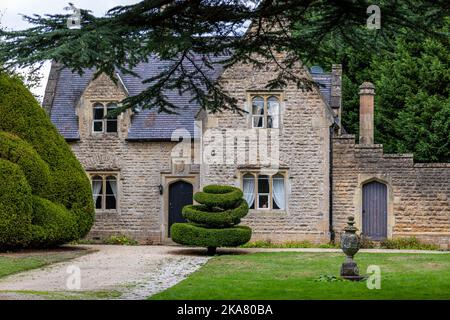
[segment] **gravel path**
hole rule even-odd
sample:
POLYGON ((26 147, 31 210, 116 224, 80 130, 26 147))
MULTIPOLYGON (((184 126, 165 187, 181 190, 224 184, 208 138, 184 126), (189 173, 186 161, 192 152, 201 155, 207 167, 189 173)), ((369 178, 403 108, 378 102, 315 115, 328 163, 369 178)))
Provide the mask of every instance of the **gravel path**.
POLYGON ((97 246, 82 246, 94 249, 99 251, 65 262, 59 263, 40 269, 32 270, 0 279, 0 299, 42 299, 48 297, 61 298, 74 296, 80 298, 86 297, 90 299, 95 298, 95 292, 113 292, 121 294, 120 299, 140 300, 171 287, 181 281, 209 260, 201 251, 165 246, 97 246), (71 290, 66 286, 70 275, 68 271, 80 269, 81 280, 79 289, 71 290), (21 291, 28 291, 39 292, 42 294, 32 294, 16 293, 21 291))
MULTIPOLYGON (((55 264, 39 269, 32 270, 0 279, 0 300, 30 299, 34 300, 43 299, 117 299, 140 300, 162 291, 180 282, 207 262, 209 258, 205 254, 205 249, 191 249, 174 246, 112 246, 97 245, 93 246, 79 246, 84 248, 97 250, 96 252, 76 258, 72 260, 55 264), (69 275, 70 267, 78 267, 80 271, 80 290, 70 290, 67 286, 69 275)), ((218 254, 245 254, 261 252, 315 252, 342 253, 341 249, 278 249, 252 248, 246 249, 219 249, 218 254)), ((393 250, 367 249, 359 252, 384 253, 407 253, 450 254, 450 252, 409 250, 393 250)))

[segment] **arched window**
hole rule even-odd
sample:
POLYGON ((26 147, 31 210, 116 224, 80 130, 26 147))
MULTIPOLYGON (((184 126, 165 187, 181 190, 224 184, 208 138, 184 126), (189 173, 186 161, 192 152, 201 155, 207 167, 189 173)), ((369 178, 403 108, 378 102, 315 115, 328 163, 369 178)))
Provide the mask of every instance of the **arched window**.
POLYGON ((93 107, 93 133, 117 133, 118 129, 117 115, 112 115, 111 112, 117 108, 117 104, 115 103, 104 104, 100 103, 96 103, 93 107))
POLYGON ((257 96, 252 99, 252 116, 253 128, 264 128, 265 124, 264 122, 265 114, 265 101, 263 97, 257 96))
POLYGON ((117 189, 117 182, 116 177, 112 176, 108 176, 106 179, 106 201, 105 208, 108 209, 116 209, 117 189))
POLYGON ((104 123, 105 109, 104 105, 100 104, 101 103, 96 103, 93 108, 93 131, 97 133, 103 133, 104 131, 104 123))
POLYGON ((113 210, 117 209, 117 195, 118 197, 117 188, 117 178, 115 175, 107 174, 93 174, 91 179, 92 183, 92 189, 95 206, 96 210, 113 210))
POLYGON ((254 209, 255 207, 255 176, 251 174, 245 174, 243 177, 243 189, 244 197, 248 204, 250 209, 254 209))
POLYGON ((273 202, 272 204, 274 209, 279 209, 284 210, 285 208, 285 180, 284 176, 280 174, 277 174, 272 177, 272 188, 273 202))
POLYGON ((96 209, 102 209, 103 199, 103 178, 100 176, 95 176, 93 177, 92 178, 92 183, 93 197, 96 209))
POLYGON ((280 105, 279 100, 276 96, 272 96, 268 98, 267 108, 268 112, 267 119, 267 127, 270 128, 279 128, 279 111, 280 105))
POLYGON ((273 95, 258 95, 252 98, 252 128, 279 128, 280 116, 280 97, 273 95))
POLYGON ((107 109, 106 128, 106 132, 110 133, 114 133, 117 132, 118 127, 117 122, 117 115, 112 115, 111 112, 115 110, 117 108, 117 104, 113 103, 111 103, 107 105, 107 109))
POLYGON ((242 185, 244 197, 248 204, 250 209, 265 210, 286 210, 285 178, 285 176, 279 173, 272 176, 259 174, 245 173, 242 177, 242 185))

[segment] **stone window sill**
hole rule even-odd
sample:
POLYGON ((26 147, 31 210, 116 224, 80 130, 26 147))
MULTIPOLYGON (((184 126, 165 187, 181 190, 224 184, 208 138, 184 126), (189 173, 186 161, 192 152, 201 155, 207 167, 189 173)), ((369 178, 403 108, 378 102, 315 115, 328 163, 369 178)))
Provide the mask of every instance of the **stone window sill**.
POLYGON ((119 136, 119 134, 117 133, 92 133, 91 136, 91 138, 97 139, 114 138, 118 138, 119 136))
POLYGON ((286 216, 288 215, 286 210, 262 210, 250 209, 248 214, 247 217, 269 216, 279 217, 282 216, 286 216))
POLYGON ((100 216, 105 215, 103 216, 115 215, 119 214, 119 211, 116 209, 106 209, 108 210, 100 209, 96 209, 95 212, 96 216, 100 216))

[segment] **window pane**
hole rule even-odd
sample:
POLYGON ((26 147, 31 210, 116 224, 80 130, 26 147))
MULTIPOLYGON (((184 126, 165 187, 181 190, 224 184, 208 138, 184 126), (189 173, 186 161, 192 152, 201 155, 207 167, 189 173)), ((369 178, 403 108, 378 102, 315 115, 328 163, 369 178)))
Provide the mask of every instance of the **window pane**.
POLYGON ((116 209, 116 197, 113 195, 107 195, 106 198, 106 209, 111 210, 116 209))
POLYGON ((98 195, 96 198, 95 204, 96 208, 97 209, 101 210, 102 208, 102 201, 103 197, 102 195, 98 195))
POLYGON ((267 194, 259 194, 258 197, 259 201, 258 202, 258 207, 261 209, 268 209, 269 207, 269 195, 267 194))
POLYGON ((280 106, 278 98, 274 97, 270 97, 268 100, 268 128, 278 128, 279 126, 279 110, 280 106))
POLYGON ((117 124, 117 120, 112 120, 108 119, 107 122, 107 131, 108 133, 112 133, 117 132, 118 127, 117 124))
POLYGON ((256 128, 262 128, 264 125, 264 117, 262 116, 253 116, 253 127, 256 128))
POLYGON ((254 97, 252 101, 252 111, 253 115, 264 115, 264 99, 261 97, 254 97))
POLYGON ((112 115, 111 112, 112 111, 116 109, 117 107, 117 105, 112 103, 107 106, 107 118, 110 119, 117 119, 117 115, 112 115))
POLYGON ((269 193, 269 177, 266 175, 260 175, 258 178, 258 193, 269 193))
POLYGON ((103 132, 103 120, 99 121, 94 121, 94 132, 103 132))
POLYGON ((92 178, 92 185, 93 199, 95 203, 96 209, 102 209, 102 205, 103 183, 102 177, 98 176, 96 176, 92 178))
POLYGON ((103 105, 99 104, 96 104, 94 107, 94 120, 100 120, 104 118, 104 109, 103 105))
POLYGON ((117 181, 115 177, 111 176, 110 176, 106 178, 106 209, 116 209, 117 195, 117 181))

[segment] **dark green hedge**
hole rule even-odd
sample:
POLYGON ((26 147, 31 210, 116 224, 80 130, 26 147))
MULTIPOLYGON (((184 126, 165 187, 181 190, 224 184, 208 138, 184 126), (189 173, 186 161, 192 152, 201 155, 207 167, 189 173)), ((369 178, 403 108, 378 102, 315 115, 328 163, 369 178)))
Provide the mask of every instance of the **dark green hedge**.
POLYGON ((53 203, 48 200, 35 196, 33 196, 33 210, 31 246, 36 247, 49 247, 63 244, 72 240, 77 237, 77 225, 75 217, 64 206, 53 203))
POLYGON ((8 161, 0 159, 0 245, 10 247, 19 247, 27 245, 30 240, 31 236, 32 202, 31 188, 29 185, 23 172, 19 166, 8 161))
POLYGON ((231 209, 236 207, 237 203, 239 203, 243 196, 243 192, 239 189, 234 187, 229 186, 213 185, 204 187, 203 192, 197 192, 194 196, 194 200, 199 203, 209 207, 219 207, 223 209, 231 209))
POLYGON ((237 208, 220 211, 211 212, 208 206, 200 205, 188 205, 183 208, 183 217, 187 220, 194 223, 203 225, 210 228, 217 228, 230 227, 240 223, 241 219, 247 215, 249 209, 247 203, 244 199, 240 199, 237 208))
POLYGON ((245 226, 236 226, 231 228, 215 229, 204 228, 190 223, 177 223, 172 225, 171 230, 171 234, 172 240, 180 244, 191 246, 210 247, 232 247, 239 246, 246 243, 250 240, 252 232, 250 228, 245 226))
MULTIPOLYGON (((12 246, 26 246, 30 244, 44 246, 58 244, 83 237, 88 233, 93 223, 94 213, 94 207, 89 179, 68 145, 31 94, 18 79, 14 79, 0 73, 0 159, 17 166, 25 179, 32 195, 42 198, 42 200, 29 200, 26 205, 30 207, 31 217, 33 224, 22 228, 33 231, 27 238, 23 234, 22 229, 14 227, 0 228, 0 249, 12 246), (56 229, 55 224, 61 224, 60 228, 56 229)), ((0 202, 0 225, 7 224, 3 221, 12 221, 23 214, 17 212, 11 213, 11 208, 6 211, 9 202, 17 200, 14 195, 2 195, 0 202), (12 214, 11 218, 4 218, 12 214)))
POLYGON ((50 171, 48 166, 41 158, 30 144, 19 138, 9 133, 4 132, 0 132, 0 158, 8 160, 19 165, 25 175, 26 179, 31 187, 33 194, 44 196, 48 195, 48 190, 50 183, 50 171))

